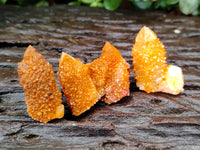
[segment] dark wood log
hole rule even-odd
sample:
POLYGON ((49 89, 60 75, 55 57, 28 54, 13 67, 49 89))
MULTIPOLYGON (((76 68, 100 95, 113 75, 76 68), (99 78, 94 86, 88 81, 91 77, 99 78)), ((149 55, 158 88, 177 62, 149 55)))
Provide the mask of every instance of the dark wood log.
POLYGON ((57 5, 52 7, 38 8, 33 7, 19 8, 4 6, 0 6, 0 116, 0 149, 110 149, 200 149, 200 41, 200 17, 178 16, 159 11, 150 11, 144 12, 129 10, 120 10, 112 12, 97 8, 62 6, 57 5), (159 38, 165 45, 168 57, 168 63, 180 66, 183 70, 185 82, 185 91, 176 96, 163 93, 158 93, 148 94, 139 90, 135 85, 134 74, 131 73, 130 82, 131 80, 130 96, 124 98, 116 104, 107 105, 102 102, 98 102, 94 107, 79 117, 72 116, 63 95, 63 102, 65 105, 65 117, 59 120, 53 120, 47 124, 43 124, 33 120, 28 116, 24 99, 23 89, 19 86, 19 82, 17 74, 17 63, 22 60, 23 54, 26 48, 30 44, 37 48, 53 66, 54 72, 58 71, 59 58, 62 52, 66 52, 76 58, 78 58, 85 63, 88 63, 101 55, 101 50, 105 42, 108 41, 118 48, 125 59, 132 65, 131 49, 136 35, 140 28, 145 25, 148 26, 155 31, 159 38))

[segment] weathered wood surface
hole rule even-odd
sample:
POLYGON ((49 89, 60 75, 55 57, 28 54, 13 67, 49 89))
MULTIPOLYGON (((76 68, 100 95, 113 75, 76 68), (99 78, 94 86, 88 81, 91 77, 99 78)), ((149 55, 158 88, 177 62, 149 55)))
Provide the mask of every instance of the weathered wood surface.
POLYGON ((47 8, 24 8, 0 7, 0 149, 80 149, 177 149, 200 149, 200 41, 200 17, 177 16, 168 14, 164 12, 134 12, 130 10, 119 10, 116 12, 110 12, 103 9, 96 9, 85 7, 56 6, 47 8), (149 26, 156 32, 161 41, 165 44, 169 63, 178 65, 183 69, 185 81, 185 91, 177 96, 161 93, 148 94, 138 90, 135 86, 134 74, 131 72, 131 94, 117 103, 109 106, 99 101, 93 108, 81 116, 77 117, 72 116, 63 96, 63 101, 66 107, 65 118, 58 120, 54 120, 47 124, 43 124, 33 120, 27 115, 23 91, 19 84, 17 73, 17 64, 22 58, 26 47, 30 44, 37 48, 53 66, 55 72, 57 72, 59 59, 62 51, 66 52, 75 57, 87 63, 100 56, 102 48, 106 40, 110 42, 119 49, 126 60, 132 65, 131 49, 136 34, 143 25, 149 26), (178 35, 174 32, 177 28, 180 32, 178 35))

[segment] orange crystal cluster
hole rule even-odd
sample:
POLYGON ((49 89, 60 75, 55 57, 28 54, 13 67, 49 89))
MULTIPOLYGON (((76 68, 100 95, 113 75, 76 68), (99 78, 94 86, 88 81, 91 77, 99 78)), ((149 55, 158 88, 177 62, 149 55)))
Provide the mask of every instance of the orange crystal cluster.
POLYGON ((36 49, 31 46, 29 46, 26 50, 24 54, 24 58, 18 65, 18 73, 20 81, 20 85, 23 87, 25 95, 25 101, 27 105, 27 110, 29 114, 32 118, 41 122, 46 123, 51 120, 57 118, 62 118, 64 115, 64 105, 62 105, 61 94, 60 90, 57 86, 56 79, 55 79, 53 70, 51 64, 48 63, 43 56, 36 51, 36 49))
POLYGON ((129 95, 129 66, 123 58, 118 50, 113 46, 107 42, 104 47, 101 57, 88 64, 84 64, 79 60, 77 60, 65 53, 62 54, 59 65, 59 73, 58 71, 59 80, 63 88, 63 90, 67 99, 68 104, 72 111, 73 115, 77 116, 81 114, 87 110, 95 104, 100 98, 108 104, 115 103, 123 97, 129 95))
POLYGON ((164 46, 159 40, 153 31, 146 27, 143 27, 139 32, 137 36, 135 41, 136 41, 134 46, 132 50, 133 62, 134 69, 133 72, 134 72, 136 77, 135 76, 137 86, 142 90, 144 90, 149 93, 158 91, 159 87, 159 83, 163 80, 164 80, 165 73, 167 70, 166 56, 166 52, 164 48, 164 46))
POLYGON ((134 69, 133 72, 135 73, 136 85, 142 90, 146 91, 147 93, 154 92, 160 92, 158 91, 174 94, 179 94, 182 90, 183 92, 183 77, 181 68, 177 67, 178 66, 167 65, 166 60, 166 52, 164 46, 159 40, 156 35, 152 30, 147 27, 143 27, 139 32, 136 38, 135 43, 132 50, 133 62, 134 69))
POLYGON ((92 106, 98 101, 98 94, 94 84, 88 73, 88 67, 85 65, 79 60, 77 60, 65 53, 62 53, 61 59, 60 59, 58 76, 61 84, 69 106, 71 108, 73 115, 77 116, 81 114, 87 110, 92 106))
POLYGON ((103 48, 103 51, 101 56, 99 59, 103 61, 107 64, 108 68, 107 72, 106 77, 105 76, 106 81, 104 89, 105 93, 104 92, 104 97, 103 101, 107 103, 108 104, 114 103, 118 101, 125 96, 129 95, 129 85, 130 87, 129 79, 130 67, 129 65, 126 61, 121 55, 119 51, 112 45, 108 42, 107 42, 103 48))

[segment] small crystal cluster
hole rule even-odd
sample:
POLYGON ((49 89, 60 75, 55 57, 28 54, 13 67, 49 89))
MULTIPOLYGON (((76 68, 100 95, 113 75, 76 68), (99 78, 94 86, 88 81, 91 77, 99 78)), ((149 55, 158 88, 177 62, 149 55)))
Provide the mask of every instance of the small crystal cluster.
POLYGON ((106 83, 104 88, 105 92, 104 94, 105 94, 103 101, 108 104, 114 103, 118 101, 125 96, 129 95, 129 85, 130 87, 129 79, 130 67, 128 63, 126 61, 121 55, 120 53, 114 46, 107 42, 103 48, 102 56, 99 58, 106 62, 108 69, 106 76, 106 83))
POLYGON ((64 93, 67 99, 68 104, 72 111, 73 115, 77 116, 81 114, 87 110, 91 107, 100 99, 109 104, 116 102, 125 96, 129 95, 129 66, 123 58, 118 50, 113 46, 107 42, 104 47, 101 57, 96 59, 91 63, 87 64, 83 64, 80 60, 77 60, 65 53, 62 54, 59 65, 59 73, 58 71, 59 80, 63 88, 64 93))
POLYGON ((182 90, 183 92, 183 77, 182 73, 181 68, 177 67, 173 67, 173 71, 175 72, 171 73, 171 66, 168 66, 166 62, 166 52, 164 46, 159 40, 154 32, 147 27, 143 27, 139 32, 136 38, 135 43, 132 50, 133 62, 134 69, 133 72, 135 73, 136 85, 142 90, 146 91, 147 93, 154 92, 160 92, 158 91, 174 94, 179 94, 182 90), (172 74, 176 74, 176 77, 172 75, 172 74))
POLYGON ((64 115, 64 107, 62 104, 61 95, 62 97, 60 90, 57 86, 56 79, 55 79, 53 70, 51 64, 48 63, 43 56, 36 51, 36 49, 31 46, 29 46, 25 52, 24 55, 24 59, 18 65, 18 73, 20 81, 20 85, 23 87, 25 96, 25 101, 27 105, 27 110, 29 114, 32 118, 41 122, 46 123, 51 120, 57 118, 62 118, 64 115))
POLYGON ((88 73, 88 66, 84 65, 80 60, 77 60, 65 53, 62 53, 61 59, 60 59, 58 76, 68 103, 69 107, 70 107, 73 114, 73 115, 77 116, 81 114, 87 110, 92 106, 98 101, 98 94, 95 86, 90 77, 88 73))

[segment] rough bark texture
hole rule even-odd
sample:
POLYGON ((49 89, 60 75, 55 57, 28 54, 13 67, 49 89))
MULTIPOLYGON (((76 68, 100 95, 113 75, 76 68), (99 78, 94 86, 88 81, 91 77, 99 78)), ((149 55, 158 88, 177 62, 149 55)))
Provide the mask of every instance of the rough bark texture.
POLYGON ((120 10, 112 12, 101 9, 82 7, 58 6, 43 8, 35 8, 29 7, 25 8, 3 7, 1 5, 0 10, 0 119, 0 149, 80 149, 159 149, 200 149, 200 41, 200 17, 177 16, 162 12, 137 12, 129 10, 120 10), (59 120, 54 120, 47 124, 38 123, 28 116, 24 99, 23 89, 19 86, 19 82, 17 74, 17 63, 22 60, 23 54, 26 48, 30 44, 35 46, 53 66, 54 72, 58 71, 59 58, 62 52, 66 52, 76 58, 78 58, 85 63, 88 63, 101 55, 101 50, 105 42, 108 41, 118 48, 125 59, 132 65, 131 50, 136 34, 143 25, 149 26, 155 32, 166 47, 168 58, 168 63, 177 65, 183 68, 185 83, 185 91, 176 96, 162 93, 149 94, 138 90, 135 85, 134 75, 132 72, 130 77, 131 85, 131 94, 117 103, 109 106, 99 101, 91 110, 78 117, 72 116, 63 95, 63 102, 66 108, 65 117, 59 120), (180 30, 178 34, 173 31, 180 30))

